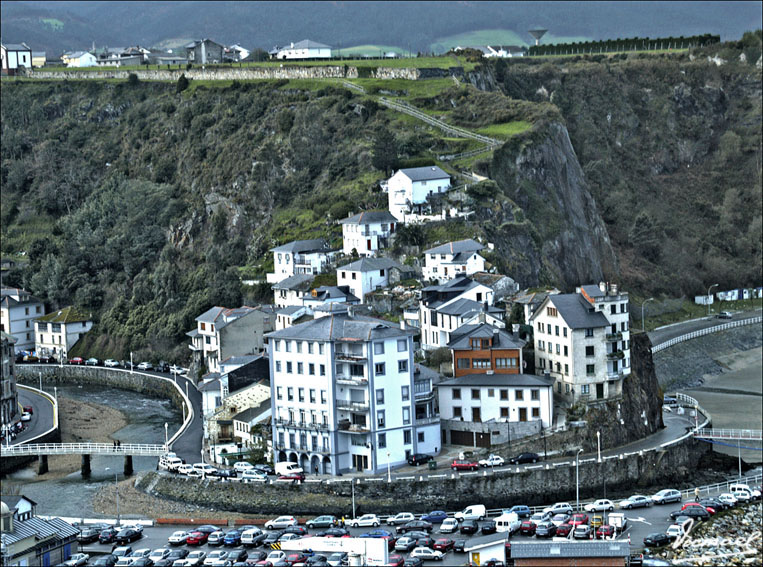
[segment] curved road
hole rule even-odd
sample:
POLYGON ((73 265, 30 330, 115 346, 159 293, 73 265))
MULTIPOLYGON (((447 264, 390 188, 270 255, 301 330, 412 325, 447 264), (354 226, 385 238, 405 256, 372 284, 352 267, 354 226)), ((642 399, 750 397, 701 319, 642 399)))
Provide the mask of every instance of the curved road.
POLYGON ((34 412, 31 421, 26 422, 27 429, 17 436, 15 440, 11 443, 13 445, 27 441, 44 433, 53 427, 53 405, 49 399, 35 392, 22 388, 18 388, 18 397, 20 406, 33 406, 34 412))
POLYGON ((697 319, 673 324, 655 330, 647 333, 653 346, 657 345, 679 336, 703 329, 734 321, 742 320, 761 315, 762 309, 757 310, 734 313, 731 319, 721 319, 714 317, 697 319))

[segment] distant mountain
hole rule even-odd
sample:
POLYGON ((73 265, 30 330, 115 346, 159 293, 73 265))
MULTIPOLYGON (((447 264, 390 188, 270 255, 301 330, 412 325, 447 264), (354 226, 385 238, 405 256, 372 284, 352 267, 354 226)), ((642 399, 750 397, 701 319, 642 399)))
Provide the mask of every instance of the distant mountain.
MULTIPOLYGON (((417 52, 448 48, 448 37, 486 30, 517 34, 528 44, 532 39, 526 30, 536 27, 548 28, 550 37, 599 39, 640 36, 686 36, 705 33, 720 34, 723 40, 739 39, 743 32, 761 27, 761 2, 755 2, 474 2, 470 1, 450 2, 232 2, 145 2, 3 1, 0 26, 3 42, 26 42, 36 50, 45 50, 57 55, 63 51, 90 47, 94 41, 99 46, 159 45, 189 38, 208 37, 225 44, 237 42, 249 48, 265 48, 307 38, 340 48, 368 44, 395 45, 417 52)), ((485 33, 474 37, 492 37, 485 33)))

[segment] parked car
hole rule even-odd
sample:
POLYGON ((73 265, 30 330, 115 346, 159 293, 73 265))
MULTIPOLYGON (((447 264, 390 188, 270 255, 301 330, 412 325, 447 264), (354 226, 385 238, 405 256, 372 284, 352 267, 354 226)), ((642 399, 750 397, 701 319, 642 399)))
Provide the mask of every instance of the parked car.
POLYGON ((478 523, 474 520, 464 520, 461 524, 459 529, 460 533, 465 534, 475 534, 478 530, 478 523))
POLYGON ((384 567, 404 567, 405 560, 402 556, 397 554, 393 554, 388 556, 388 561, 384 567))
POLYGON ((98 366, 102 363, 101 362, 98 358, 93 357, 86 359, 85 364, 87 366, 98 366))
POLYGON ((156 366, 155 370, 159 372, 163 372, 164 373, 169 372, 170 368, 170 366, 167 362, 163 361, 160 361, 156 366))
POLYGON ((458 530, 459 525, 458 521, 454 518, 446 518, 441 524, 439 529, 440 533, 446 534, 447 533, 452 533, 458 530))
POLYGON ((727 311, 720 311, 722 312, 718 313, 717 318, 722 319, 731 319, 732 317, 732 313, 727 311))
POLYGON ((62 563, 66 567, 81 567, 87 565, 90 557, 88 554, 82 553, 75 553, 67 560, 62 563))
POLYGON ((573 534, 573 539, 591 539, 592 529, 589 525, 585 524, 581 524, 574 527, 573 534))
POLYGON ((520 535, 535 535, 537 527, 536 523, 529 520, 526 520, 521 523, 520 528, 520 535))
POLYGON ((426 561, 432 560, 441 561, 444 555, 442 551, 432 549, 428 547, 416 547, 410 554, 409 558, 417 558, 426 561))
POLYGON ((84 527, 80 532, 77 539, 80 544, 86 544, 94 542, 99 539, 100 531, 99 529, 90 527, 84 527))
POLYGON ((107 554, 97 558, 92 565, 92 567, 114 567, 117 561, 117 557, 111 554, 107 554))
POLYGON ((241 473, 240 478, 242 483, 265 483, 269 480, 266 474, 256 469, 247 469, 241 473))
POLYGON ((398 538, 394 546, 395 551, 409 552, 416 547, 416 539, 406 536, 398 538))
POLYGON ((439 538, 433 543, 433 548, 442 552, 445 553, 448 551, 453 549, 454 545, 454 540, 447 538, 439 538))
POLYGON ((569 503, 565 502, 558 502, 551 506, 543 509, 543 512, 553 515, 560 513, 566 513, 571 514, 574 512, 572 507, 569 503))
POLYGON ((136 368, 143 371, 153 370, 154 368, 153 364, 149 362, 145 361, 144 361, 140 363, 139 363, 136 368))
POLYGON ((233 465, 233 469, 238 472, 241 473, 249 469, 254 469, 254 465, 246 461, 238 461, 233 465))
POLYGON ((195 545, 201 545, 206 544, 208 540, 209 534, 204 532, 198 531, 194 531, 189 533, 185 543, 190 546, 195 545))
POLYGON ((725 504, 729 507, 733 507, 738 503, 737 498, 733 494, 729 493, 723 493, 716 497, 721 502, 725 504))
POLYGON ((404 567, 423 567, 424 563, 423 559, 422 559, 418 557, 410 557, 405 560, 404 564, 404 567))
POLYGON ((581 525, 589 525, 589 518, 587 514, 577 513, 578 514, 573 514, 571 519, 569 523, 574 527, 581 525))
POLYGON ((255 470, 259 470, 267 475, 274 475, 275 473, 273 467, 267 464, 254 464, 253 467, 255 470))
POLYGON ((453 471, 459 471, 466 470, 475 471, 479 469, 479 464, 477 461, 469 459, 455 459, 450 466, 453 471))
POLYGON ((433 460, 433 456, 425 454, 413 454, 408 457, 407 461, 409 465, 415 466, 419 466, 433 460))
POLYGON ((290 526, 294 526, 298 525, 297 520, 292 516, 284 515, 268 521, 264 525, 266 529, 273 530, 281 530, 286 528, 290 526))
POLYGON ((611 525, 605 524, 600 526, 596 529, 595 536, 597 538, 612 538, 615 534, 615 528, 611 525))
POLYGON ((493 520, 487 520, 482 523, 480 532, 486 535, 496 533, 497 529, 496 522, 493 520))
POLYGON ((644 539, 643 543, 645 547, 661 547, 669 544, 671 540, 667 534, 663 532, 656 532, 647 535, 644 539))
POLYGON ((453 551, 455 552, 464 553, 465 551, 466 540, 462 539, 458 539, 454 541, 453 551))
POLYGON ((117 368, 121 365, 120 364, 117 360, 112 359, 108 359, 104 361, 104 366, 110 368, 117 368))
POLYGON ((641 495, 633 495, 619 503, 619 507, 625 509, 631 509, 641 507, 648 507, 653 504, 653 500, 647 496, 641 495))
POLYGON ((556 532, 556 525, 550 521, 545 521, 540 523, 536 526, 535 535, 539 538, 551 538, 555 536, 556 532))
POLYGON ((256 527, 243 530, 241 537, 241 544, 245 547, 252 547, 260 545, 264 539, 265 539, 266 535, 263 531, 256 527))
POLYGON ((725 506, 719 501, 714 498, 704 498, 698 502, 703 506, 713 515, 717 512, 725 509, 725 506))
POLYGON ((535 463, 540 460, 540 456, 535 453, 522 453, 518 455, 509 459, 508 464, 516 464, 535 463))
POLYGON ((505 462, 503 458, 498 455, 491 454, 486 458, 478 461, 480 466, 485 467, 490 467, 503 466, 505 462))
POLYGON ((572 516, 568 513, 557 513, 552 517, 550 521, 557 527, 564 523, 568 523, 572 516))
POLYGON ((307 559, 307 555, 301 552, 287 552, 287 556, 283 560, 290 565, 294 565, 296 563, 304 563, 307 559))
POLYGON ((671 512, 670 516, 672 519, 676 519, 680 516, 685 516, 697 520, 701 521, 709 519, 711 515, 703 506, 691 506, 683 510, 671 512))
POLYGON ((123 557, 129 557, 132 555, 133 551, 132 547, 128 546, 119 546, 112 550, 111 554, 118 558, 123 557))
POLYGON ((126 543, 130 543, 139 539, 142 537, 142 533, 134 528, 127 528, 119 531, 115 538, 115 542, 120 545, 122 545, 126 543))
POLYGON ((166 557, 166 559, 171 560, 173 563, 178 560, 187 558, 191 552, 191 550, 187 548, 183 547, 181 548, 177 548, 171 549, 169 554, 166 557))
POLYGON ((409 512, 402 512, 388 518, 386 522, 389 525, 401 525, 411 521, 415 520, 415 516, 409 512))
POLYGON ((229 551, 221 550, 210 552, 204 560, 203 565, 212 565, 219 560, 223 560, 227 558, 228 552, 229 551))
POLYGON ((70 359, 69 358, 68 364, 73 365, 84 365, 84 359, 81 357, 74 357, 70 359))
POLYGON ((664 504, 672 502, 681 502, 682 498, 681 492, 677 490, 673 489, 663 489, 658 492, 651 497, 655 504, 664 504))
POLYGON ((612 501, 607 499, 600 499, 595 501, 584 506, 584 510, 587 512, 614 511, 614 505, 612 501))
POLYGON ((306 525, 308 529, 313 529, 317 527, 333 527, 337 526, 338 522, 337 518, 332 515, 322 515, 308 521, 306 525))
POLYGON ((447 512, 440 510, 435 510, 437 511, 432 511, 426 514, 422 515, 420 519, 431 523, 436 524, 441 523, 448 518, 447 512))
POLYGON ((214 469, 207 473, 207 477, 217 477, 222 479, 231 478, 237 478, 238 474, 235 469, 214 469))
POLYGON ((98 540, 100 544, 109 543, 113 543, 118 532, 114 527, 110 527, 105 529, 100 532, 98 540))
POLYGON ((148 558, 155 562, 162 559, 166 558, 170 554, 171 550, 167 548, 159 548, 152 551, 148 556, 148 558))
POLYGON ((529 507, 525 505, 515 505, 508 509, 502 511, 503 514, 508 514, 515 513, 521 519, 530 517, 532 513, 529 507))
POLYGON ((348 537, 350 534, 349 530, 342 528, 337 527, 335 528, 330 528, 322 532, 320 532, 315 536, 328 537, 348 537))
POLYGON ((223 545, 227 546, 234 547, 241 545, 241 531, 235 529, 226 533, 223 540, 223 545))
POLYGON ((573 526, 569 523, 564 523, 557 526, 556 533, 556 537, 568 537, 573 530, 573 526))
POLYGON ((419 520, 412 520, 403 525, 397 527, 396 529, 397 533, 402 534, 415 530, 421 530, 429 533, 433 530, 433 525, 427 521, 419 520))
POLYGON ((328 563, 333 567, 340 567, 348 564, 348 552, 335 552, 328 556, 328 563))
POLYGON ((357 518, 348 522, 352 527, 368 527, 370 526, 375 527, 379 526, 381 522, 376 514, 366 514, 358 518, 357 518))
POLYGON ((541 511, 543 512, 538 512, 534 514, 530 517, 528 521, 530 521, 536 524, 546 521, 550 521, 552 516, 551 512, 547 511, 541 511))
POLYGON ((296 472, 292 472, 292 473, 281 475, 275 481, 282 482, 295 483, 300 482, 304 482, 305 478, 304 473, 296 472))
POLYGON ((680 510, 683 511, 690 507, 695 506, 703 508, 708 511, 711 516, 715 514, 716 510, 714 508, 705 506, 700 502, 687 502, 682 506, 680 510))

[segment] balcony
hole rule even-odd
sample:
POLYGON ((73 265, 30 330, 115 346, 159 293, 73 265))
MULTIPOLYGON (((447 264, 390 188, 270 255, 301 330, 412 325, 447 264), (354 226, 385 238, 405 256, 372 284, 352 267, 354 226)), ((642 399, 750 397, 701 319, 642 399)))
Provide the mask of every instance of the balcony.
POLYGON ((421 401, 433 398, 434 396, 434 391, 430 388, 423 389, 414 389, 415 401, 421 401))
POLYGON ((624 352, 620 350, 618 350, 611 352, 607 353, 607 360, 620 360, 624 358, 624 352))
POLYGON ((616 380, 624 378, 625 374, 623 370, 620 370, 615 372, 609 371, 607 373, 607 379, 610 380, 616 380))
POLYGON ((352 386, 361 387, 368 387, 368 382, 367 378, 357 376, 337 375, 336 380, 337 384, 352 386))
POLYGON ((339 429, 338 431, 339 433, 358 434, 366 434, 370 432, 370 429, 368 425, 362 425, 350 424, 347 429, 339 429))
POLYGON ((440 423, 440 416, 438 415, 428 417, 416 418, 414 425, 419 426, 427 425, 431 424, 440 423))
POLYGON ((305 422, 291 421, 287 419, 278 418, 273 421, 278 426, 295 429, 314 430, 320 430, 325 431, 329 430, 329 425, 317 422, 305 422))
POLYGON ((339 361, 344 361, 358 363, 367 363, 367 358, 360 352, 348 352, 336 350, 335 355, 335 359, 339 361))
POLYGON ((622 340, 622 334, 621 332, 617 332, 615 333, 609 333, 606 335, 606 339, 608 342, 612 342, 622 340))
POLYGON ((344 400, 336 399, 336 408, 341 409, 352 411, 368 412, 369 408, 369 405, 367 401, 358 401, 344 400))

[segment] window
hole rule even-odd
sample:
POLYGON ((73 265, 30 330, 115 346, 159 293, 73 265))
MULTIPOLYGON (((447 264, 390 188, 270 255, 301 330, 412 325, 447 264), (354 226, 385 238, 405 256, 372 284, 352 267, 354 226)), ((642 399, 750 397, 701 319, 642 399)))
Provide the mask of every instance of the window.
POLYGON ((298 353, 302 353, 302 342, 300 341, 296 341, 296 352, 298 353))
POLYGON ((617 306, 614 304, 613 303, 610 307, 610 315, 611 313, 613 315, 617 313, 617 306))
POLYGON ((398 372, 407 372, 408 370, 408 360, 402 360, 398 361, 398 372))
POLYGON ((324 354, 324 344, 322 343, 320 343, 318 344, 319 348, 319 354, 324 354))
POLYGON ((313 354, 313 344, 314 343, 311 342, 307 343, 308 348, 308 352, 309 354, 313 354))
POLYGON ((560 332, 560 329, 558 325, 556 326, 555 327, 555 335, 558 336, 559 336, 560 332))
POLYGON ((462 408, 459 406, 454 406, 453 409, 453 418, 461 418, 462 416, 462 408))
POLYGON ((309 363, 308 368, 308 373, 309 375, 314 376, 315 374, 315 364, 313 363, 309 363))
POLYGON ((565 326, 563 329, 563 336, 566 337, 567 337, 567 329, 565 326))
POLYGON ((588 364, 590 365, 586 365, 586 374, 590 376, 595 374, 595 365, 593 364, 588 364))
POLYGON ((292 363, 291 361, 287 361, 286 364, 286 369, 287 373, 292 373, 292 363))
POLYGON ((303 364, 302 362, 298 362, 297 365, 297 373, 299 374, 303 374, 303 364))
POLYGON ((523 396, 523 390, 515 390, 515 400, 520 401, 524 399, 523 396))
POLYGON ((205 342, 207 345, 211 344, 211 339, 208 335, 206 338, 205 336, 205 342))
POLYGON ((326 374, 326 369, 324 364, 320 364, 319 367, 321 376, 325 376, 326 374))
POLYGON ((531 392, 531 400, 539 400, 539 390, 537 389, 532 389, 531 392))
POLYGON ((570 393, 570 386, 569 384, 565 384, 565 393, 568 394, 570 393))
POLYGON ((376 403, 381 405, 384 404, 384 389, 377 389, 376 392, 376 403))
POLYGON ((585 384, 587 385, 581 385, 581 392, 583 395, 587 395, 590 394, 590 385, 585 384))
POLYGON ((397 348, 398 352, 403 352, 407 351, 407 345, 408 341, 405 339, 398 339, 397 344, 397 348))
POLYGON ((280 386, 278 386, 276 390, 277 390, 277 399, 280 400, 282 399, 282 387, 280 386))
POLYGON ((298 398, 299 402, 304 402, 305 396, 304 388, 298 388, 298 398))
POLYGON ((509 417, 509 408, 507 407, 501 407, 500 410, 500 417, 503 418, 508 419, 509 417))
POLYGON ((377 439, 377 444, 378 448, 386 448, 386 433, 379 433, 377 439))
POLYGON ((592 328, 586 328, 585 331, 585 337, 593 337, 594 335, 594 329, 592 328))
POLYGON ((375 355, 384 354, 384 343, 382 342, 377 342, 375 343, 374 344, 374 353, 375 355))
POLYGON ((279 442, 280 445, 283 446, 285 442, 285 437, 283 432, 279 432, 278 436, 279 442))
POLYGON ((500 392, 500 399, 503 400, 508 400, 508 389, 501 389, 500 392))
POLYGON ((560 395, 562 391, 562 384, 561 382, 557 382, 557 391, 560 395))
POLYGON ((460 369, 466 369, 470 368, 470 359, 466 358, 459 358, 457 362, 457 367, 460 369))
POLYGON ((538 343, 539 350, 543 351, 544 349, 545 351, 545 343, 543 340, 539 340, 538 343))
POLYGON ((410 423, 410 408, 408 407, 403 407, 402 413, 403 423, 405 425, 409 425, 410 423))
POLYGON ((587 357, 591 357, 594 356, 594 346, 586 346, 586 351, 585 349, 586 355, 587 357))
POLYGON ((459 388, 453 388, 452 391, 452 399, 456 400, 456 399, 460 400, 461 398, 461 389, 459 388))
POLYGON ((622 322, 621 325, 621 331, 627 331, 628 329, 628 323, 626 322, 622 322))
POLYGON ((411 443, 411 430, 405 430, 403 431, 404 435, 404 444, 406 445, 410 445, 411 443))
POLYGON ((325 404, 327 401, 327 391, 325 390, 321 390, 321 404, 325 404))
POLYGON ((293 401, 294 398, 293 387, 288 387, 287 392, 287 397, 288 401, 293 401))
POLYGON ((489 388, 488 391, 488 397, 491 398, 495 397, 495 391, 493 388, 489 388))
POLYGON ((549 316, 556 317, 557 315, 557 309, 553 307, 547 307, 547 315, 549 316))
POLYGON ((354 272, 352 272, 351 277, 352 280, 356 280, 356 273, 354 272))
POLYGON ((205 324, 206 323, 201 322, 200 325, 200 330, 204 330, 206 329, 205 324))
POLYGON ((409 390, 409 386, 402 386, 401 389, 401 397, 402 401, 409 401, 410 397, 409 390))
MULTIPOLYGON (((310 389, 309 392, 310 403, 313 403, 313 405, 316 401, 316 390, 314 389, 310 389)), ((315 422, 315 419, 313 419, 313 422, 315 422)))
POLYGON ((422 432, 418 432, 417 436, 419 444, 425 442, 425 432, 421 431, 422 432))
POLYGON ((560 354, 560 345, 558 342, 556 345, 556 353, 557 355, 560 354))
POLYGON ((291 352, 291 341, 287 340, 284 341, 285 347, 285 351, 287 352, 291 352))
POLYGON ((535 418, 540 418, 540 408, 532 408, 532 417, 535 418))
POLYGON ((568 346, 565 345, 563 348, 563 354, 565 357, 568 356, 568 346))
POLYGON ((481 369, 490 369, 491 367, 491 363, 490 359, 472 359, 472 367, 476 369, 478 368, 481 369))
POLYGON ((282 369, 281 362, 282 361, 276 361, 275 364, 275 368, 276 372, 281 372, 281 367, 282 369))
POLYGON ((474 400, 479 400, 480 398, 480 390, 476 388, 472 388, 474 389, 471 389, 471 399, 474 400))
POLYGON ((543 333, 544 329, 544 324, 543 322, 539 322, 538 325, 538 329, 539 333, 543 333))
POLYGON ((385 412, 384 410, 380 410, 378 411, 377 412, 377 427, 382 428, 384 428, 386 423, 385 416, 385 412))
POLYGON ((564 367, 564 374, 567 375, 569 374, 569 371, 568 364, 565 364, 564 367))
POLYGON ((376 363, 375 366, 375 375, 380 376, 385 374, 385 363, 376 363))
POLYGON ((482 302, 482 293, 478 292, 477 294, 476 292, 476 301, 478 302, 482 302))

